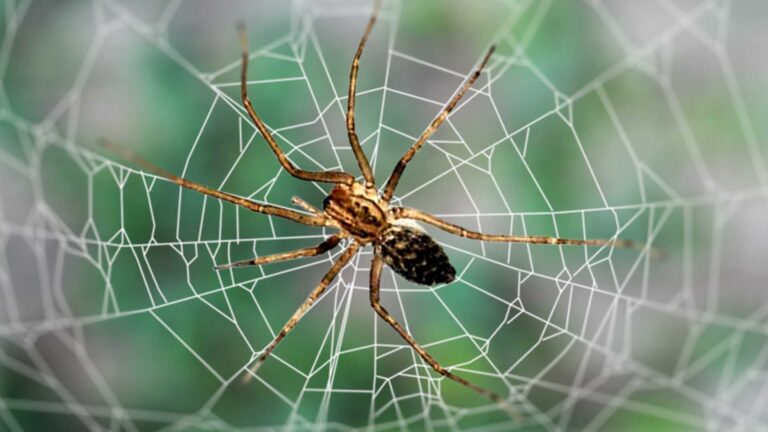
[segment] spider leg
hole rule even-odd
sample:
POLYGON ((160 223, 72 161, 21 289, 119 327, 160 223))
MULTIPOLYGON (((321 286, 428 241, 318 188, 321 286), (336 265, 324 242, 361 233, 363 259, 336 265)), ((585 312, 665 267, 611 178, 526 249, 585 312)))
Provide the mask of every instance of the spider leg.
POLYGON ((466 81, 460 89, 432 122, 419 138, 407 151, 397 163, 386 184, 381 198, 386 202, 390 201, 396 188, 400 178, 408 163, 420 149, 429 137, 438 129, 479 76, 495 50, 495 45, 489 48, 484 57, 480 65, 466 81))
POLYGON ((253 377, 258 369, 275 348, 292 329, 293 329, 308 310, 323 293, 332 281, 341 270, 351 259, 359 249, 359 245, 355 243, 346 249, 325 275, 317 286, 287 322, 269 345, 263 350, 254 364, 250 368, 244 378, 244 382, 250 381, 253 377))
POLYGON ((251 200, 239 197, 225 192, 210 188, 201 184, 177 176, 162 168, 156 166, 132 151, 107 140, 102 140, 101 145, 124 159, 135 164, 149 172, 166 179, 180 186, 248 209, 255 212, 270 215, 277 216, 310 226, 326 226, 326 218, 319 215, 307 215, 283 208, 264 204, 259 204, 251 200))
MULTIPOLYGON (((452 234, 467 238, 478 240, 501 242, 537 244, 562 245, 571 245, 608 246, 644 250, 647 246, 630 240, 612 239, 588 239, 584 240, 574 239, 568 239, 545 236, 513 236, 486 234, 469 230, 458 225, 453 224, 443 220, 433 215, 415 209, 402 207, 391 208, 393 216, 397 219, 411 219, 421 221, 434 226, 452 234)), ((650 254, 656 254, 659 252, 651 249, 650 254)))
POLYGON ((349 78, 348 99, 348 106, 346 120, 349 141, 358 163, 360 169, 366 181, 366 187, 371 188, 375 188, 375 180, 369 163, 361 147, 355 127, 355 109, 357 81, 360 59, 372 29, 377 19, 377 16, 381 6, 381 0, 375 0, 373 12, 369 20, 365 31, 361 39, 352 64, 349 78))
POLYGON ((290 260, 303 257, 310 257, 322 254, 331 250, 337 246, 342 237, 338 234, 333 236, 316 246, 304 248, 286 252, 240 261, 224 265, 216 266, 215 270, 223 270, 238 267, 251 266, 290 260))
POLYGON ((516 420, 521 421, 520 415, 509 403, 496 393, 479 386, 469 381, 450 372, 440 365, 439 362, 423 349, 416 341, 387 310, 385 307, 380 304, 380 282, 384 261, 379 251, 375 250, 374 257, 371 268, 370 275, 370 303, 372 307, 381 318, 386 322, 411 346, 418 355, 438 373, 450 379, 471 389, 477 393, 498 404, 512 415, 516 420))
POLYGON ((238 23, 238 29, 242 52, 241 87, 241 96, 243 104, 249 116, 285 170, 294 177, 304 180, 332 183, 352 184, 355 178, 349 174, 338 171, 316 172, 303 170, 296 167, 287 157, 280 148, 271 133, 256 112, 248 96, 246 79, 249 59, 248 44, 247 36, 244 23, 238 23))

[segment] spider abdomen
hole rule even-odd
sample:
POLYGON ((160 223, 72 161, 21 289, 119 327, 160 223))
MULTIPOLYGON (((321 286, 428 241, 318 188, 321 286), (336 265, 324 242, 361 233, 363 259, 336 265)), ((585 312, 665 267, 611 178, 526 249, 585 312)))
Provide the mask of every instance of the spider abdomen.
POLYGON ((398 225, 391 225, 380 234, 378 242, 386 264, 396 272, 408 280, 422 285, 432 285, 452 282, 455 278, 456 272, 442 248, 428 235, 415 229, 398 225))

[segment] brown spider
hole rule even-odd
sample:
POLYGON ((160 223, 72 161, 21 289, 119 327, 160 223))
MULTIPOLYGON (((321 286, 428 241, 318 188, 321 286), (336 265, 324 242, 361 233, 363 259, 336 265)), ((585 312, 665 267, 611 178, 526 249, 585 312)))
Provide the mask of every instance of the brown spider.
POLYGON ((299 198, 294 198, 293 203, 307 210, 308 214, 252 201, 184 179, 155 166, 131 151, 108 142, 104 143, 108 148, 140 166, 181 186, 243 207, 255 212, 285 218, 305 225, 336 228, 340 231, 316 246, 218 266, 217 270, 270 263, 320 255, 333 249, 344 239, 350 239, 350 244, 303 303, 286 323, 274 339, 260 354, 245 376, 248 381, 285 336, 290 332, 343 268, 363 246, 371 244, 375 250, 370 273, 370 303, 375 312, 395 330, 415 351, 428 364, 438 373, 469 388, 508 409, 509 405, 501 396, 448 371, 419 345, 380 303, 380 277, 384 263, 408 280, 429 286, 453 282, 456 273, 443 249, 428 235, 409 221, 421 221, 458 236, 485 241, 537 244, 637 247, 634 242, 623 240, 586 240, 566 239, 543 236, 516 236, 494 235, 471 231, 416 209, 389 206, 399 180, 408 163, 443 122, 479 76, 494 52, 495 46, 490 47, 477 68, 396 165, 381 193, 377 189, 371 168, 358 139, 354 120, 357 78, 360 58, 370 33, 376 21, 381 1, 376 0, 373 11, 354 57, 350 72, 346 121, 349 141, 364 179, 362 185, 349 173, 337 171, 313 172, 300 169, 287 158, 257 113, 248 97, 246 79, 249 57, 247 39, 244 24, 238 25, 242 54, 241 85, 242 102, 249 116, 286 171, 300 180, 331 183, 335 186, 323 202, 323 210, 316 209, 299 198))

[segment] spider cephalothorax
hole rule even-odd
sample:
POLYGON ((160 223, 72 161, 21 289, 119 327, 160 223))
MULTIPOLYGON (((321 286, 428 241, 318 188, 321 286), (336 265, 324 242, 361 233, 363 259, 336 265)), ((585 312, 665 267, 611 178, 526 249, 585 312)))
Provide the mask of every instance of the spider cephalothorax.
POLYGON ((354 175, 338 171, 315 172, 302 170, 294 165, 280 148, 248 98, 246 77, 249 57, 244 26, 240 26, 242 52, 241 95, 246 112, 285 170, 292 176, 301 180, 335 184, 332 192, 324 199, 322 212, 298 198, 293 201, 309 212, 303 213, 281 207, 259 203, 199 184, 172 174, 151 164, 139 156, 123 148, 107 143, 110 148, 145 168, 181 186, 251 210, 258 213, 280 217, 305 225, 334 228, 340 230, 318 245, 283 253, 250 259, 216 267, 221 270, 320 255, 334 249, 345 238, 351 241, 319 283, 271 342, 260 351, 252 367, 247 368, 246 380, 254 376, 258 368, 324 292, 342 269, 363 246, 372 245, 375 252, 370 271, 370 303, 375 312, 387 323, 438 373, 469 388, 514 412, 498 394, 478 386, 442 367, 399 323, 380 302, 380 280, 384 264, 411 282, 427 285, 452 282, 457 276, 444 251, 415 221, 422 222, 459 236, 484 241, 537 244, 639 247, 632 242, 623 240, 573 240, 542 236, 491 235, 468 230, 416 209, 389 206, 405 167, 433 133, 438 129, 479 76, 493 53, 494 46, 489 49, 477 68, 397 163, 381 192, 377 191, 372 170, 359 142, 354 120, 357 74, 363 49, 377 17, 380 2, 375 0, 375 6, 352 63, 347 101, 347 129, 350 144, 364 179, 363 185, 356 181, 354 175))
POLYGON ((358 182, 354 182, 350 185, 346 184, 337 184, 323 202, 323 212, 329 219, 331 223, 335 222, 340 229, 356 238, 361 244, 366 244, 374 240, 388 225, 387 205, 379 199, 375 191, 368 190, 358 182))

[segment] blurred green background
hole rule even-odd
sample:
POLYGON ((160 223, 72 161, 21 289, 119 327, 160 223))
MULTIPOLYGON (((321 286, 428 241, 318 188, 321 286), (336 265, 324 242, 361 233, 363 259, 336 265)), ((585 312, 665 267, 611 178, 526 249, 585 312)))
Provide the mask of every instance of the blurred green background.
POLYGON ((341 169, 359 174, 343 128, 349 66, 372 4, 345 0, 242 1, 0 0, 0 431, 275 430, 755 430, 768 428, 766 256, 768 61, 763 54, 768 8, 764 1, 617 1, 431 0, 415 2, 387 0, 362 60, 357 111, 358 132, 381 185, 402 153, 425 128, 493 42, 499 46, 486 71, 447 122, 409 165, 394 202, 428 211, 472 229, 504 234, 632 239, 646 250, 486 244, 429 230, 445 248, 460 276, 452 285, 416 286, 385 269, 382 302, 436 358, 459 374, 508 398, 525 420, 521 423, 472 391, 439 377, 371 310, 367 295, 371 248, 359 254, 247 385, 240 378, 254 356, 272 339, 338 254, 218 273, 213 265, 314 245, 333 232, 252 213, 176 187, 97 147, 107 137, 169 170, 215 188, 287 208, 295 195, 319 207, 330 188, 290 178, 240 108, 237 20, 247 23, 252 56, 248 87, 254 104, 293 162, 307 170, 341 169))

